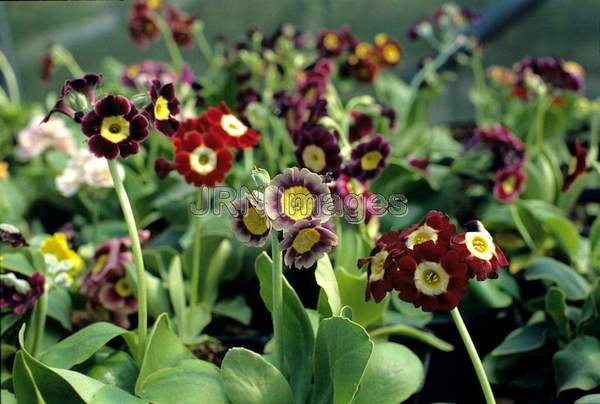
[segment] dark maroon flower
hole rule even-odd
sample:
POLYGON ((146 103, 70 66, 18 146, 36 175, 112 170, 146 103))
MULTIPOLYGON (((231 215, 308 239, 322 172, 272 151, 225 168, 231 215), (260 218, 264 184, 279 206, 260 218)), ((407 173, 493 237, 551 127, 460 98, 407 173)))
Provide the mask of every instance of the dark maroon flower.
POLYGON ((391 153, 391 147, 388 141, 378 134, 370 139, 361 143, 354 147, 351 153, 351 161, 348 166, 347 169, 349 175, 362 181, 366 181, 374 179, 378 177, 382 170, 386 167, 388 159, 391 153))
POLYGON ((80 78, 69 80, 68 84, 70 88, 74 91, 84 95, 89 103, 92 104, 95 102, 95 91, 100 85, 102 81, 102 75, 97 73, 89 73, 80 78))
POLYGON ((385 34, 379 34, 375 36, 375 51, 380 62, 385 65, 389 67, 395 66, 400 62, 402 55, 402 50, 399 44, 394 40, 385 34))
POLYGON ((80 123, 84 113, 81 111, 77 111, 69 105, 69 97, 72 93, 76 92, 84 95, 91 105, 95 100, 95 92, 102 82, 102 75, 95 73, 89 73, 80 78, 65 81, 59 97, 57 101, 53 107, 44 118, 41 123, 47 122, 53 113, 61 113, 80 123))
POLYGON ((479 128, 475 129, 474 134, 469 143, 468 147, 472 149, 476 148, 488 150, 493 154, 492 170, 498 170, 505 167, 512 166, 522 166, 527 156, 523 142, 503 126, 498 124, 493 128, 479 128))
POLYGON ((522 166, 508 166, 498 170, 495 176, 493 191, 495 198, 502 202, 510 202, 515 200, 520 192, 524 189, 525 183, 527 176, 522 166))
POLYGON ((381 111, 381 115, 389 120, 389 124, 388 125, 391 130, 392 130, 396 128, 397 118, 397 114, 394 108, 381 104, 380 103, 381 111))
POLYGON ((169 6, 166 9, 165 15, 167 23, 172 33, 174 41, 181 47, 191 47, 194 43, 194 38, 192 30, 192 26, 195 20, 194 16, 182 12, 173 7, 169 6))
POLYGON ((274 94, 274 111, 277 116, 283 118, 288 132, 292 135, 299 130, 302 126, 307 108, 306 102, 300 94, 294 93, 288 93, 284 91, 280 91, 274 94))
POLYGON ((351 77, 362 83, 368 84, 374 81, 378 75, 380 70, 380 65, 370 58, 359 58, 354 55, 350 55, 346 61, 340 66, 340 75, 344 77, 351 77))
POLYGON ((139 143, 145 140, 148 135, 148 120, 144 115, 139 113, 133 104, 126 97, 109 95, 99 100, 93 109, 82 118, 81 130, 88 138, 88 146, 91 152, 98 157, 104 157, 110 160, 120 156, 125 158, 139 151, 139 143))
POLYGON ((322 56, 329 57, 333 57, 341 55, 345 49, 347 44, 346 38, 341 34, 331 30, 321 30, 317 39, 317 48, 320 52, 322 56))
POLYGON ((262 98, 260 94, 256 90, 254 87, 248 87, 239 91, 236 96, 237 101, 236 108, 237 112, 242 113, 245 111, 249 104, 256 102, 260 102, 262 98))
POLYGON ((50 81, 52 75, 53 69, 53 61, 50 53, 49 52, 45 52, 42 56, 40 60, 40 73, 42 80, 47 82, 50 81))
POLYGON ((305 71, 298 81, 298 91, 303 96, 309 107, 313 105, 315 102, 323 97, 329 81, 332 71, 331 61, 330 63, 328 59, 319 59, 313 67, 305 71))
POLYGON ((40 296, 44 293, 45 285, 45 278, 43 274, 37 272, 27 276, 16 272, 8 271, 0 274, 0 308, 10 308, 15 315, 21 315, 31 308, 40 296))
POLYGON ((556 89, 562 89, 579 93, 583 92, 584 86, 584 75, 582 67, 574 62, 565 62, 564 60, 550 57, 544 57, 535 59, 530 57, 526 57, 517 64, 514 69, 518 79, 518 86, 523 87, 528 74, 534 74, 538 76, 548 85, 556 89))
POLYGON ((313 126, 301 130, 296 136, 297 142, 296 156, 300 165, 318 174, 329 174, 332 178, 336 178, 339 174, 342 161, 340 150, 337 140, 333 132, 318 126, 313 126))
POLYGON ((174 170, 174 164, 170 161, 162 157, 159 157, 155 162, 154 168, 157 175, 160 179, 164 179, 168 176, 170 172, 174 170))
POLYGON ((583 144, 581 140, 577 139, 574 144, 575 145, 570 145, 569 149, 572 156, 572 158, 567 171, 564 182, 561 188, 561 192, 566 192, 571 186, 576 179, 586 171, 587 167, 587 162, 586 162, 588 150, 583 144))
POLYGON ((128 87, 135 88, 140 86, 149 87, 155 79, 164 82, 174 82, 177 80, 177 76, 167 64, 162 62, 151 60, 147 60, 143 62, 131 64, 126 67, 121 77, 121 82, 128 87))
POLYGON ((427 168, 430 164, 430 160, 427 158, 421 158, 411 154, 407 157, 407 161, 410 166, 415 168, 419 170, 424 173, 427 173, 427 168))
POLYGON ((358 140, 371 134, 374 128, 373 120, 371 116, 355 111, 351 112, 352 121, 349 128, 349 138, 350 142, 354 142, 358 140))
POLYGON ((174 85, 170 83, 163 85, 159 80, 154 80, 149 91, 151 102, 145 109, 145 113, 154 127, 159 131, 168 137, 172 137, 175 132, 179 129, 180 123, 174 116, 180 112, 179 101, 176 97, 174 85))
POLYGON ((158 26, 152 14, 152 11, 145 0, 140 0, 132 3, 129 9, 129 20, 128 22, 130 35, 139 46, 145 47, 149 41, 155 41, 159 36, 159 31, 158 26))
POLYGON ((1 223, 0 226, 0 241, 7 242, 14 248, 25 247, 29 246, 29 245, 23 236, 19 229, 9 224, 1 223))

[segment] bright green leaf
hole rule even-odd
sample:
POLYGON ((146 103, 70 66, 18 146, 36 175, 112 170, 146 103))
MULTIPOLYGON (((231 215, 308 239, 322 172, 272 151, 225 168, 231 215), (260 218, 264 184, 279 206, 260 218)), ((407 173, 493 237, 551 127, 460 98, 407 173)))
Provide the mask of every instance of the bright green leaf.
POLYGON ((169 267, 168 278, 168 290, 170 298, 175 314, 179 335, 183 335, 183 333, 186 328, 186 319, 185 315, 186 303, 186 298, 184 286, 183 276, 181 268, 181 261, 179 256, 174 256, 169 267))
POLYGON ((322 288, 326 295, 328 304, 333 315, 337 315, 339 312, 342 306, 338 284, 331 262, 327 254, 326 254, 318 260, 315 272, 315 278, 318 285, 322 288))
POLYGON ((537 349, 543 346, 545 341, 545 331, 543 326, 525 326, 512 331, 504 340, 504 341, 491 352, 491 356, 500 356, 509 355, 527 352, 537 349))
POLYGON ((249 325, 251 321, 252 315, 252 311, 246 302, 243 296, 236 296, 235 298, 227 300, 221 300, 212 308, 212 312, 219 315, 228 317, 233 319, 245 325, 249 325))
POLYGON ((70 330, 72 329, 70 316, 72 308, 71 297, 66 289, 59 287, 53 287, 48 293, 48 302, 47 315, 60 323, 65 329, 70 330))
POLYGON ((590 336, 581 336, 570 342, 564 349, 555 353, 552 361, 554 368, 555 380, 559 392, 566 390, 573 389, 590 390, 600 385, 600 342, 597 338, 590 336))

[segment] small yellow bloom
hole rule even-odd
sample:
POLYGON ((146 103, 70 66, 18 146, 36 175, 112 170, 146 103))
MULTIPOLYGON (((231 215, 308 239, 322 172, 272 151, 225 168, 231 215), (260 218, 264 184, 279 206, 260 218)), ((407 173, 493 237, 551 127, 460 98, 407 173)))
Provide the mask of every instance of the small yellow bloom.
POLYGON ((57 232, 51 237, 45 240, 42 245, 41 252, 45 255, 51 255, 55 257, 58 262, 67 261, 71 264, 71 268, 67 274, 73 277, 80 272, 84 265, 82 258, 74 251, 69 248, 65 233, 57 232))
POLYGON ((0 162, 0 182, 5 180, 8 178, 9 172, 8 170, 9 166, 7 162, 1 161, 0 162))

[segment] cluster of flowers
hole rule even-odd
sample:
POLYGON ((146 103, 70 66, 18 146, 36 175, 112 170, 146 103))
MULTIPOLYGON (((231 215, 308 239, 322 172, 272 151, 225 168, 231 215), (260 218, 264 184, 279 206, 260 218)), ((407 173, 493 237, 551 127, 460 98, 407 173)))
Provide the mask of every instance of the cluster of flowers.
POLYGON ((372 296, 377 303, 384 299, 387 293, 393 290, 398 291, 400 299, 412 303, 416 307, 421 307, 424 311, 449 310, 457 306, 466 293, 469 278, 475 278, 479 281, 498 277, 499 267, 508 265, 508 261, 489 233, 479 221, 467 223, 465 232, 456 234, 456 226, 452 224, 447 216, 437 211, 430 211, 422 222, 399 231, 391 231, 382 235, 368 257, 360 259, 358 263, 359 269, 367 265, 368 279, 365 295, 367 302, 372 296))
POLYGON ((382 68, 395 66, 400 62, 402 55, 402 50, 399 44, 394 40, 385 34, 379 34, 375 36, 374 43, 363 42, 353 35, 349 28, 343 27, 339 31, 329 30, 322 30, 317 39, 317 47, 322 57, 342 60, 339 68, 339 72, 342 77, 351 77, 360 82, 369 83, 376 79, 382 68))
POLYGON ((434 10, 430 17, 422 18, 413 23, 407 32, 407 37, 411 40, 415 40, 419 38, 430 39, 435 36, 435 30, 441 31, 443 37, 446 32, 455 33, 465 28, 472 23, 480 19, 480 15, 476 10, 466 7, 462 7, 452 3, 446 3, 434 10))
POLYGON ((72 285, 76 276, 80 273, 84 266, 84 262, 80 256, 68 246, 68 235, 63 232, 57 232, 43 242, 41 248, 41 253, 43 254, 46 265, 46 272, 50 279, 52 285, 66 286, 67 287, 72 285))
POLYGON ((272 179, 264 191, 247 194, 234 203, 235 212, 232 216, 232 225, 235 235, 240 241, 255 246, 263 246, 272 229, 283 232, 283 237, 280 243, 280 247, 284 255, 284 262, 288 267, 309 268, 323 255, 330 252, 337 243, 337 238, 334 227, 329 221, 331 214, 324 206, 331 197, 330 190, 321 177, 305 168, 301 169, 295 167, 287 169, 272 179))
POLYGON ((158 18, 160 12, 164 12, 164 17, 169 28, 173 39, 180 47, 192 47, 194 39, 192 27, 196 18, 187 14, 170 5, 162 6, 160 0, 137 0, 131 4, 129 11, 129 31, 131 36, 138 45, 145 47, 150 42, 157 40, 160 34, 160 30, 158 18))

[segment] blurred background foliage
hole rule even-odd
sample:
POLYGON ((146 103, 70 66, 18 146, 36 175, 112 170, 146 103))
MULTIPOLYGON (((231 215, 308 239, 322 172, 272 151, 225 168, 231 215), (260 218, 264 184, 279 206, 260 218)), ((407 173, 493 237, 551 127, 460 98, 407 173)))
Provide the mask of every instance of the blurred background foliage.
MULTIPOLYGON (((49 85, 39 78, 39 58, 52 42, 60 43, 73 53, 84 70, 97 72, 104 57, 112 56, 123 63, 131 63, 153 58, 169 60, 163 42, 154 43, 145 49, 139 48, 129 37, 127 27, 127 1, 42 1, 22 2, 0 2, 0 44, 16 68, 24 98, 28 101, 42 101, 49 90, 55 90, 68 74, 61 70, 49 85)), ((406 38, 406 31, 417 18, 429 15, 433 9, 442 4, 441 0, 174 0, 167 0, 204 20, 208 38, 212 40, 223 34, 231 44, 243 39, 248 28, 255 27, 270 34, 281 21, 292 23, 311 35, 316 35, 321 28, 336 28, 348 24, 359 37, 369 41, 378 32, 385 32, 400 40, 406 55, 397 72, 405 78, 409 76, 421 57, 427 54, 428 50, 423 42, 409 42, 406 38)), ((485 47, 484 65, 499 64, 510 66, 524 56, 553 56, 576 61, 586 70, 586 94, 590 97, 600 96, 600 0, 548 0, 532 13, 523 17, 485 47)), ((458 71, 456 79, 439 100, 433 117, 434 121, 456 121, 471 120, 473 112, 468 96, 471 78, 467 71, 458 71)), ((184 56, 198 74, 202 74, 201 56, 197 48, 183 51, 184 56)), ((498 0, 460 0, 455 3, 472 7, 481 12, 498 0)))

